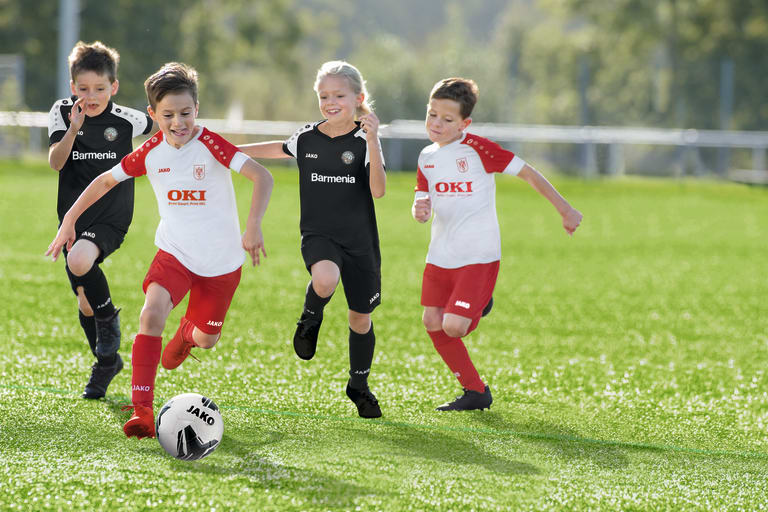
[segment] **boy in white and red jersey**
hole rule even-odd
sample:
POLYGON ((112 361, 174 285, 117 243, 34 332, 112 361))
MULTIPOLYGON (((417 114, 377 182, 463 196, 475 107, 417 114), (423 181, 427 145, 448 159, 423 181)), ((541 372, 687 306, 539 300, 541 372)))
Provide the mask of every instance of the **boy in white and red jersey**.
POLYGON ((465 132, 471 122, 470 116, 477 99, 478 90, 474 81, 461 78, 448 78, 437 83, 431 91, 425 124, 428 135, 433 144, 422 150, 418 160, 417 183, 412 215, 419 222, 426 222, 435 213, 423 277, 421 303, 424 307, 423 323, 438 352, 464 388, 464 393, 453 401, 438 407, 440 411, 485 409, 490 407, 492 400, 490 389, 479 376, 461 339, 476 328, 481 317, 490 311, 501 255, 500 233, 495 207, 495 172, 515 175, 523 179, 553 204, 562 217, 563 228, 571 235, 581 222, 582 215, 569 204, 542 175, 517 156, 487 139, 465 132))
POLYGON ((260 225, 271 194, 273 181, 270 173, 220 136, 194 123, 198 112, 196 70, 179 63, 168 63, 146 80, 145 86, 149 103, 148 111, 161 130, 110 170, 98 176, 85 190, 65 215, 58 233, 46 252, 56 258, 64 245, 70 246, 75 235, 73 226, 80 214, 91 204, 121 182, 144 175, 148 177, 155 193, 161 219, 156 232, 155 243, 159 249, 142 284, 146 297, 140 317, 140 327, 132 348, 132 399, 134 412, 123 428, 128 437, 155 437, 153 408, 154 388, 157 366, 161 359, 162 333, 170 311, 190 292, 188 308, 175 335, 162 352, 162 364, 167 369, 174 369, 184 361, 193 347, 212 348, 219 340, 224 320, 240 278, 245 249, 250 255, 254 266, 260 263, 260 252, 266 257, 260 225), (253 194, 245 232, 241 237, 230 168, 254 182, 253 194))

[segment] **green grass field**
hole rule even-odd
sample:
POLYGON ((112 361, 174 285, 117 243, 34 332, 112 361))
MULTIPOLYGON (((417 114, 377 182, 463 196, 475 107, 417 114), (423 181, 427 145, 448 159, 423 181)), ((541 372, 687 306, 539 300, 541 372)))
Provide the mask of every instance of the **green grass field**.
MULTIPOLYGON (((0 162, 0 269, 2 302, 0 368, 0 473, 2 480, 1 510, 501 510, 752 510, 768 508, 768 245, 768 190, 712 182, 635 180, 609 181, 554 180, 557 187, 586 217, 575 237, 565 236, 555 210, 521 180, 500 176, 496 190, 504 253, 493 312, 466 341, 480 373, 492 387, 495 400, 490 412, 436 413, 434 407, 460 393, 459 386, 434 350, 420 322, 419 289, 429 232, 410 218, 414 174, 390 173, 387 195, 377 203, 383 258, 383 303, 375 312, 377 350, 370 382, 385 412, 381 420, 361 420, 344 394, 347 366, 346 305, 340 292, 327 308, 317 355, 310 363, 298 360, 290 343, 307 279, 298 248, 298 194, 295 170, 272 168, 277 182, 264 226, 268 259, 259 269, 246 268, 218 346, 171 372, 158 370, 156 405, 181 392, 198 392, 215 399, 222 409, 226 429, 220 448, 201 462, 182 462, 168 457, 155 440, 125 439, 121 427, 130 414, 119 409, 129 401, 130 366, 116 378, 105 401, 79 399, 92 360, 77 320, 77 307, 60 261, 52 263, 42 255, 55 233, 56 175, 42 162, 0 162)), ((156 204, 147 180, 138 180, 135 219, 125 244, 104 265, 116 304, 122 308, 123 357, 128 359, 143 299, 140 283, 155 251, 156 204)), ((249 181, 234 176, 243 215, 249 200, 249 181)), ((171 337, 183 312, 184 303, 171 314, 165 335, 171 337)))

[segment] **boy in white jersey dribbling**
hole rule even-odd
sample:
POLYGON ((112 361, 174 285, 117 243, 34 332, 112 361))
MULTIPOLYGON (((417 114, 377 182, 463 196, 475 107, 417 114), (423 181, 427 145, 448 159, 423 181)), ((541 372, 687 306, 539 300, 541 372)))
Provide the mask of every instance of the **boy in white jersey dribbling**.
POLYGON ((478 88, 474 81, 461 78, 448 78, 437 83, 431 90, 425 124, 428 135, 433 144, 422 150, 418 162, 416 191, 412 211, 413 218, 423 223, 434 217, 422 285, 423 323, 436 349, 464 389, 464 393, 452 401, 438 407, 439 411, 484 409, 490 407, 492 400, 490 389, 480 377, 461 338, 473 331, 492 306, 492 295, 498 274, 501 251, 499 227, 495 207, 495 189, 494 172, 519 176, 551 202, 561 216, 564 229, 571 236, 582 220, 582 214, 571 206, 540 173, 518 157, 490 140, 465 132, 471 122, 470 116, 477 100, 478 88))
POLYGON ((167 369, 174 369, 184 361, 193 347, 211 348, 218 342, 226 314, 240 279, 241 267, 245 259, 243 249, 249 253, 254 266, 260 263, 260 252, 266 257, 261 229, 261 222, 271 195, 273 180, 269 172, 220 136, 194 123, 198 113, 196 70, 179 63, 168 63, 146 80, 145 86, 149 103, 148 112, 161 130, 110 170, 98 176, 85 190, 65 215, 58 233, 46 252, 56 259, 63 246, 70 247, 75 238, 74 223, 85 209, 119 183, 133 177, 147 175, 155 193, 161 219, 156 232, 155 243, 159 249, 147 273, 143 286, 146 297, 140 317, 140 327, 132 348, 132 415, 123 428, 126 436, 155 437, 153 405, 156 370, 161 359, 162 333, 171 310, 190 292, 188 308, 175 335, 162 352, 162 364, 167 369), (254 189, 245 231, 241 236, 230 168, 254 182, 254 189))

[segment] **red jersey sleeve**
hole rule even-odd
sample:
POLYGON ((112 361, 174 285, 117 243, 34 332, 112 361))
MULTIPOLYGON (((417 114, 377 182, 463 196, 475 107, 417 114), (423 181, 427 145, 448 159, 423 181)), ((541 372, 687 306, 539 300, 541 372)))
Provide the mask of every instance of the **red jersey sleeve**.
POLYGON ((235 154, 239 151, 236 146, 235 146, 219 135, 204 128, 200 140, 217 160, 218 161, 227 168, 230 168, 230 164, 235 154))
POLYGON ((417 184, 414 191, 429 192, 429 185, 427 179, 422 172, 420 167, 417 167, 417 184))
POLYGON ((140 146, 131 153, 125 156, 121 161, 121 165, 124 172, 129 176, 137 177, 147 174, 145 162, 148 153, 162 141, 163 137, 162 132, 158 131, 140 146))
POLYGON ((487 173, 499 173, 504 171, 515 156, 514 153, 503 148, 498 144, 488 139, 471 134, 467 134, 462 143, 467 145, 476 151, 480 158, 487 173))

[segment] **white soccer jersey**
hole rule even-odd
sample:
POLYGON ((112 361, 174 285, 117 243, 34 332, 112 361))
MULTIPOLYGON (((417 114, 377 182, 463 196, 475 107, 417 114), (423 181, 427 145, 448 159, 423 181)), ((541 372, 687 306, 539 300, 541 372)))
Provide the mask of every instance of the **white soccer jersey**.
POLYGON ((146 174, 154 190, 161 219, 156 232, 155 243, 159 248, 171 254, 193 273, 207 277, 222 275, 233 271, 243 265, 245 254, 242 245, 238 216, 230 169, 238 172, 248 157, 219 135, 202 128, 197 135, 178 150, 164 141, 162 132, 158 132, 114 167, 111 172, 116 180, 121 181, 146 174))
POLYGON ((456 268, 472 264, 487 263, 500 260, 501 256, 500 234, 495 205, 495 184, 494 173, 517 175, 525 164, 523 160, 489 140, 472 134, 465 134, 462 138, 442 147, 435 143, 423 149, 418 160, 416 198, 430 196, 434 216, 431 229, 431 239, 426 262, 444 268, 456 268))

